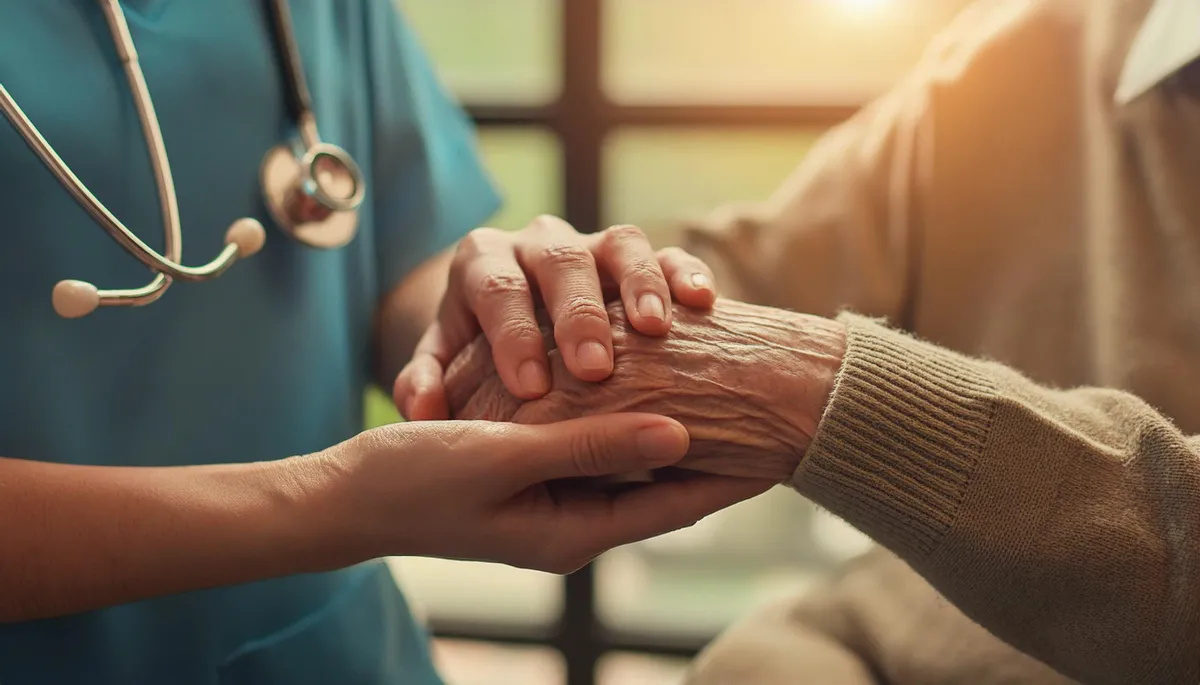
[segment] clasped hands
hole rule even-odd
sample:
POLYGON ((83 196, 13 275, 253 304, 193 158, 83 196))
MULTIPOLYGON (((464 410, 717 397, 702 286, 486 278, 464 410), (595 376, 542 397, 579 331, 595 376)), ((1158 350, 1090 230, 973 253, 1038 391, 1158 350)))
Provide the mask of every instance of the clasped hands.
POLYGON ((673 326, 667 336, 651 337, 635 331, 621 303, 613 302, 606 308, 612 325, 614 368, 609 377, 597 383, 572 376, 561 353, 554 346, 552 328, 543 316, 543 336, 550 353, 551 390, 540 398, 524 401, 514 394, 496 371, 493 350, 485 336, 478 337, 450 366, 446 375, 446 396, 451 415, 456 419, 545 424, 594 415, 636 412, 668 416, 682 423, 691 436, 687 455, 674 466, 716 475, 780 482, 789 480, 811 440, 833 386, 845 344, 839 325, 833 321, 727 300, 718 300, 710 310, 675 306, 673 326))
POLYGON ((319 455, 319 482, 337 482, 328 517, 359 556, 400 554, 486 560, 556 572, 570 572, 607 549, 688 526, 709 514, 763 492, 791 475, 814 433, 840 363, 845 336, 835 322, 718 299, 712 272, 702 261, 676 248, 655 252, 638 229, 622 225, 594 235, 581 235, 560 219, 542 216, 520 232, 478 229, 457 246, 439 313, 394 384, 394 401, 409 422, 370 430, 319 455), (597 479, 682 465, 691 475, 614 491, 595 487, 597 479))

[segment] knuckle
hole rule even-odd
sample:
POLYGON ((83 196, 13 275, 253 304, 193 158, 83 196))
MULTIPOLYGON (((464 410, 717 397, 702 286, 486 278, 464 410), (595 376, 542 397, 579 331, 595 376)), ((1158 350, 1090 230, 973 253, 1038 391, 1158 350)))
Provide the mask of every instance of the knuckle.
POLYGON ((488 254, 503 249, 509 239, 503 232, 496 229, 486 228, 479 228, 470 232, 458 242, 451 260, 451 273, 460 275, 466 271, 472 263, 488 254))
POLYGON ((540 344, 542 337, 540 330, 533 321, 521 316, 509 316, 501 320, 494 332, 495 339, 510 345, 514 343, 525 344, 540 344))
POLYGON ((626 266, 623 276, 625 280, 643 283, 651 283, 655 281, 660 281, 664 278, 662 272, 658 264, 645 261, 639 260, 631 263, 626 266))
POLYGON ((683 249, 677 246, 671 246, 658 250, 657 255, 660 260, 680 261, 683 260, 695 260, 696 258, 683 249))
POLYGON ((601 240, 608 244, 626 244, 634 242, 648 242, 647 238, 643 230, 633 225, 626 224, 622 225, 616 225, 607 229, 602 233, 601 240))
POLYGON ((482 227, 474 229, 461 239, 456 252, 460 255, 477 255, 504 238, 503 232, 493 228, 482 227))
POLYGON ((486 299, 507 299, 517 296, 522 296, 529 291, 529 284, 523 276, 509 273, 491 272, 483 275, 478 282, 477 289, 479 296, 486 299))
POLYGON ((603 326, 607 328, 609 324, 606 307, 600 302, 589 297, 577 296, 567 299, 562 305, 560 311, 560 320, 571 321, 573 326, 582 323, 603 326))
POLYGON ((526 230, 533 232, 558 231, 565 229, 571 230, 574 233, 574 229, 565 221, 559 217, 549 214, 542 214, 535 217, 528 225, 526 230))
POLYGON ((552 268, 563 269, 595 268, 594 258, 590 250, 583 245, 575 243, 559 243, 546 246, 540 251, 539 260, 545 265, 552 268))

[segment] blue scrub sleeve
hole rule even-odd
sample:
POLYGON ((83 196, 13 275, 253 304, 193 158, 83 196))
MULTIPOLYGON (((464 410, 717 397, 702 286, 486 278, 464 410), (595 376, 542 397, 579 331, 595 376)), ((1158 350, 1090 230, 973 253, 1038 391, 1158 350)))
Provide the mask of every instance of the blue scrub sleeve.
POLYGON ((379 294, 386 293, 420 264, 450 246, 494 215, 502 201, 479 156, 474 124, 440 82, 414 31, 392 0, 367 0, 367 57, 371 81, 373 164, 371 171, 379 294))

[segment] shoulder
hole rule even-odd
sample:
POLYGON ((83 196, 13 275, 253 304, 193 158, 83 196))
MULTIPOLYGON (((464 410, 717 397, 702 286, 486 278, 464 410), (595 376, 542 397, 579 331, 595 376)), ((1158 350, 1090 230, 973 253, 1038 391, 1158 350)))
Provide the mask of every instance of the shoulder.
MULTIPOLYGON (((978 0, 966 7, 930 44, 918 70, 943 79, 951 80, 984 70, 1014 73, 1019 64, 1052 57, 1065 58, 1078 53, 1084 44, 1089 15, 1116 0, 978 0)), ((1035 75, 1027 72, 1022 75, 1027 78, 1035 75)))
POLYGON ((1122 0, 980 0, 967 7, 929 46, 924 57, 899 89, 898 107, 907 108, 912 125, 914 163, 920 167, 919 177, 943 190, 991 192, 979 175, 986 172, 994 186, 1004 178, 1013 184, 1048 157, 1068 163, 1081 140, 1089 79, 1094 78, 1089 45, 1092 19, 1122 0))
POLYGON ((976 0, 962 11, 930 41, 918 62, 891 90, 865 107, 835 138, 852 141, 864 148, 871 163, 877 160, 881 146, 890 149, 897 139, 946 140, 966 146, 979 137, 980 127, 1007 121, 1012 117, 1037 118, 1044 112, 1062 111, 1062 102, 1073 99, 1083 81, 1085 48, 1089 15, 1116 0, 976 0))
POLYGON ((927 120, 926 125, 936 124, 938 140, 954 133, 958 120, 965 128, 964 135, 978 136, 980 124, 988 125, 1013 116, 1032 118, 1061 111, 1064 102, 1077 103, 1086 72, 1086 50, 1089 16, 1115 0, 979 0, 970 4, 931 41, 920 61, 891 95, 894 106, 909 111, 912 117, 927 120))

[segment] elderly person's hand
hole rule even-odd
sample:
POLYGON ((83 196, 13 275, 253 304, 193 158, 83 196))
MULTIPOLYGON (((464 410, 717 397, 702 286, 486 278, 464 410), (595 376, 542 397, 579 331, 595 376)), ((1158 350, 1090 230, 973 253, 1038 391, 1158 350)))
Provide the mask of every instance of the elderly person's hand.
POLYGON ((691 436, 691 449, 679 466, 715 474, 785 481, 791 476, 812 439, 833 386, 846 345, 842 326, 835 321, 720 299, 709 313, 676 307, 674 325, 666 337, 646 337, 633 330, 620 303, 609 306, 615 362, 613 374, 601 383, 582 382, 569 373, 558 351, 551 352, 552 390, 540 400, 522 401, 509 393, 495 372, 486 339, 478 339, 457 358, 447 372, 447 399, 455 418, 539 424, 592 414, 636 411, 671 416, 685 425, 691 436))

